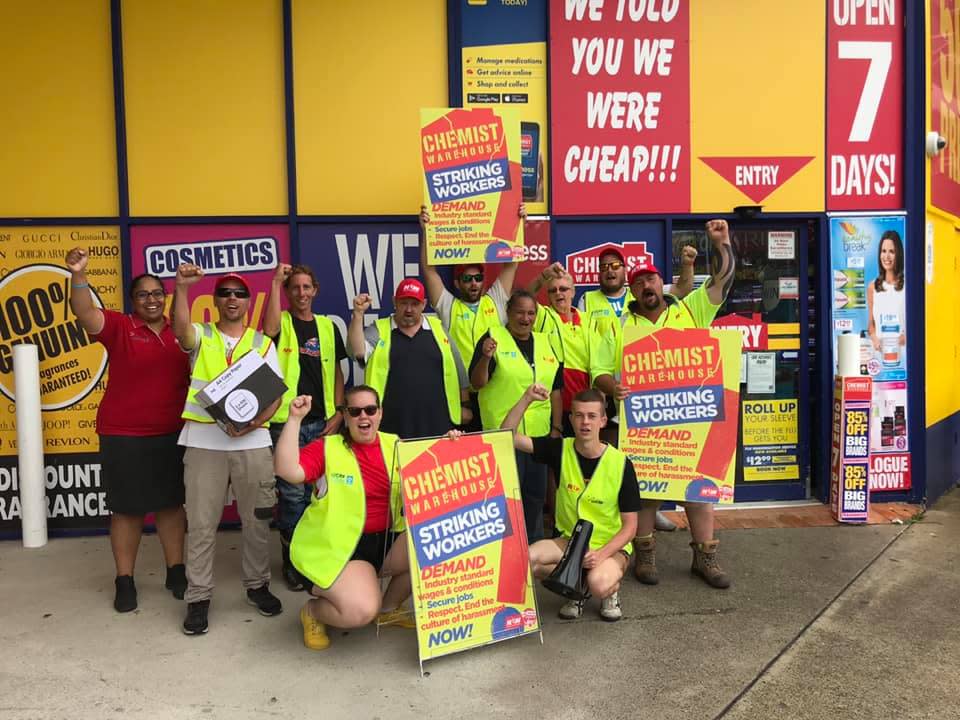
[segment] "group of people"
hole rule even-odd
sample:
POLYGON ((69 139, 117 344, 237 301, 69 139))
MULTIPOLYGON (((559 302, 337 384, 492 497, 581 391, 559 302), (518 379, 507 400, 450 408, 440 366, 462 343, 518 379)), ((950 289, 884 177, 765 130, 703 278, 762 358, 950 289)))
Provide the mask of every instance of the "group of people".
MULTIPOLYGON (((121 613, 137 607, 133 570, 145 513, 154 512, 167 564, 167 587, 187 604, 184 633, 207 632, 216 534, 228 485, 232 486, 242 526, 242 575, 247 600, 265 616, 279 615, 282 602, 270 592, 269 513, 277 493, 283 579, 291 590, 306 589, 313 595, 300 611, 306 646, 318 650, 330 645, 325 626, 349 628, 377 622, 414 627, 403 606, 411 587, 394 449, 398 440, 504 428, 513 430, 532 571, 541 578, 553 570, 579 517, 592 521, 595 529, 584 562, 591 594, 600 600, 604 620, 620 619, 619 585, 634 555, 636 578, 649 585, 657 582, 654 532, 659 504, 641 499, 632 463, 616 448, 616 403, 626 395, 619 382, 622 327, 629 324, 680 328, 709 326, 733 281, 735 260, 725 220, 706 223, 714 260, 710 279, 692 290, 695 249, 683 248, 680 281, 669 293, 656 266, 629 268, 617 249, 604 250, 598 259, 600 286, 574 307, 575 283, 560 263, 551 264, 527 289, 513 289, 517 264, 506 264, 486 290, 484 265, 457 265, 452 293, 420 247, 423 281, 407 277, 396 288, 393 314, 366 325, 371 299, 362 293, 355 298, 345 346, 334 323, 311 310, 319 285, 310 267, 279 265, 260 331, 245 325, 251 292, 242 275, 219 275, 214 288, 216 323, 191 323, 188 290, 204 276, 200 267, 183 263, 177 270, 170 322, 164 317, 165 291, 159 278, 142 274, 131 282, 132 314, 99 309, 86 289, 86 252, 75 248, 65 258, 72 275, 71 307, 89 334, 108 347, 112 369, 98 416, 103 475, 111 517, 111 539, 117 569, 115 607, 121 613), (221 429, 197 402, 196 393, 246 352, 259 352, 286 384, 287 392, 240 431, 221 429), (366 384, 345 388, 339 361, 350 355, 364 367, 366 384), (552 538, 545 533, 544 513, 549 476, 556 480, 552 538), (545 285, 548 305, 537 303, 536 294, 545 285), (150 368, 150 383, 143 384, 143 369, 150 368), (380 577, 392 578, 381 594, 380 577), (428 299, 437 316, 425 315, 428 299)), ((728 587, 730 578, 719 568, 711 504, 686 503, 693 539, 692 571, 714 587, 728 587)), ((579 618, 584 602, 568 602, 559 610, 562 618, 579 618)), ((420 223, 431 222, 424 208, 420 223)))

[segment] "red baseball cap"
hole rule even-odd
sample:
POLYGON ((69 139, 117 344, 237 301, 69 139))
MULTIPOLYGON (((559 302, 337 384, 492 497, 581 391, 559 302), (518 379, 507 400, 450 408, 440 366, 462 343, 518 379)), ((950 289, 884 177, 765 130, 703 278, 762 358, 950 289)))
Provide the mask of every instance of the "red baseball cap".
POLYGON ((619 258, 622 263, 625 263, 625 259, 623 253, 618 248, 614 247, 607 247, 599 252, 598 256, 598 260, 603 257, 607 255, 613 255, 619 258))
POLYGON ((407 278, 402 281, 397 288, 394 297, 395 299, 408 298, 414 299, 421 302, 425 302, 425 289, 422 283, 418 280, 414 278, 407 278))
POLYGON ((636 268, 630 272, 628 280, 628 285, 632 285, 641 275, 650 273, 659 275, 661 274, 658 268, 652 264, 647 264, 636 268))
POLYGON ((247 282, 240 274, 234 273, 228 273, 221 276, 216 280, 215 289, 217 289, 228 280, 232 280, 240 283, 250 294, 250 288, 247 282))

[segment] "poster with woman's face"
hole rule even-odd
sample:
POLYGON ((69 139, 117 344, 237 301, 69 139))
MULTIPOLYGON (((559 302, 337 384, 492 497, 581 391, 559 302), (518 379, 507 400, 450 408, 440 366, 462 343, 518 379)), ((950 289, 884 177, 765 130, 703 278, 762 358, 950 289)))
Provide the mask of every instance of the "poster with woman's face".
POLYGON ((860 371, 874 380, 873 412, 871 419, 870 444, 872 453, 905 452, 908 448, 906 419, 907 409, 907 369, 906 354, 908 331, 906 322, 905 251, 905 218, 901 216, 869 216, 865 217, 831 217, 830 227, 833 292, 832 310, 834 359, 836 368, 838 336, 847 331, 859 337, 860 371))

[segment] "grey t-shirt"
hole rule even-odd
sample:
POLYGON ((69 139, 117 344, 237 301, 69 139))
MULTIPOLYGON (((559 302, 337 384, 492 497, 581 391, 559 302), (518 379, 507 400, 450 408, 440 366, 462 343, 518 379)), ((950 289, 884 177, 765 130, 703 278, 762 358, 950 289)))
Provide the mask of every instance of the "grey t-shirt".
MULTIPOLYGON (((485 294, 490 297, 496 308, 501 324, 506 324, 506 307, 508 296, 498 277, 490 287, 485 294)), ((445 330, 449 331, 451 320, 451 314, 455 296, 445 287, 435 307, 436 312, 445 330)))

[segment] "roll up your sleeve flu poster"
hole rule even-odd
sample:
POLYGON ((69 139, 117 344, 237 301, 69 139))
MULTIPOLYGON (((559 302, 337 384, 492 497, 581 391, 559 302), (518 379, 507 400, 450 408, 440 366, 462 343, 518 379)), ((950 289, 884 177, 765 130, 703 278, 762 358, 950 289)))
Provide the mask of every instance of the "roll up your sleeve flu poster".
POLYGON ((455 441, 444 438, 399 442, 398 447, 404 511, 406 522, 420 662, 498 641, 540 631, 529 559, 512 436, 507 430, 465 435, 455 441))
POLYGON ((426 228, 427 257, 430 264, 481 264, 519 261, 523 255, 523 229, 518 209, 522 201, 522 170, 520 152, 520 118, 515 110, 486 108, 462 109, 421 109, 421 154, 424 177, 424 203, 429 209, 431 221, 426 228))
POLYGON ((735 458, 738 436, 741 335, 736 330, 700 329, 642 328, 629 326, 624 329, 621 383, 629 392, 620 409, 620 447, 633 463, 643 498, 649 499, 730 504, 734 499, 735 458))

